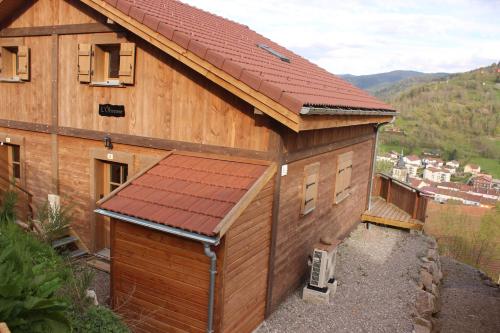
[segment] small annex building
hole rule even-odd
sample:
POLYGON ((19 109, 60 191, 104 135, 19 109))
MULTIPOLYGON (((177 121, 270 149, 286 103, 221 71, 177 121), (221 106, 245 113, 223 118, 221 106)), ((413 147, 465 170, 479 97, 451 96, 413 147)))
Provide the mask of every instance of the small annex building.
POLYGON ((184 330, 190 332, 203 332, 207 326, 207 315, 216 318, 213 329, 217 332, 238 332, 251 330, 264 319, 271 225, 275 164, 229 157, 188 153, 172 152, 158 163, 125 184, 100 202, 97 212, 111 218, 111 261, 112 301, 114 306, 125 306, 125 315, 135 320, 148 322, 153 314, 155 319, 150 329, 167 331, 184 330))
POLYGON ((13 179, 35 208, 50 196, 73 208, 72 238, 78 240, 82 253, 90 253, 110 267, 112 303, 115 309, 129 318, 140 319, 136 332, 251 332, 296 289, 303 285, 309 270, 306 262, 321 237, 342 240, 356 227, 368 206, 372 185, 378 128, 393 121, 396 114, 394 108, 245 26, 174 0, 2 0, 0 6, 0 188, 13 179))

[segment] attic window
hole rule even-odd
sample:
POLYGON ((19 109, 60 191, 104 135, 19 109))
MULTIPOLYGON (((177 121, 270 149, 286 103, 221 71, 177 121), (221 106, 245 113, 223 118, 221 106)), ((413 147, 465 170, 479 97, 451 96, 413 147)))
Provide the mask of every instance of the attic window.
POLYGON ((280 53, 276 51, 270 47, 264 44, 257 44, 258 47, 264 50, 277 57, 284 62, 290 63, 291 61, 290 59, 280 53))
POLYGON ((29 48, 22 46, 4 46, 0 48, 0 81, 9 82, 14 82, 29 81, 29 48))
POLYGON ((117 86, 130 85, 134 84, 135 50, 135 43, 113 43, 111 44, 79 44, 78 57, 78 77, 80 82, 98 86, 117 86))

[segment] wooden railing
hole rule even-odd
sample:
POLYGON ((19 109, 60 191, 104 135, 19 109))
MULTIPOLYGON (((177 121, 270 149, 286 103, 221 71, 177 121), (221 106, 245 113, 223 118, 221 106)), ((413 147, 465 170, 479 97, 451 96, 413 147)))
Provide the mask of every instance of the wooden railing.
POLYGON ((420 221, 425 222, 426 216, 427 205, 429 197, 422 193, 421 191, 395 179, 383 174, 377 174, 374 179, 372 195, 374 196, 378 196, 384 199, 389 203, 391 203, 411 215, 412 218, 420 221))
POLYGON ((3 177, 4 176, 0 176, 0 205, 2 203, 4 196, 7 191, 14 191, 17 195, 17 201, 15 211, 17 219, 26 222, 33 218, 32 198, 32 194, 13 182, 13 181, 3 177))

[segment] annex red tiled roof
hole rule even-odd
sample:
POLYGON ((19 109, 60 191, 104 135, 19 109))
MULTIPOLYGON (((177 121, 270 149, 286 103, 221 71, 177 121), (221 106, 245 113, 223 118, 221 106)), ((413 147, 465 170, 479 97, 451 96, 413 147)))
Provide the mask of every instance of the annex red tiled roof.
POLYGON ((371 96, 367 93, 259 34, 245 26, 175 0, 104 0, 110 5, 115 7, 124 14, 157 32, 263 94, 295 113, 299 113, 303 106, 354 108, 373 110, 394 110, 393 108, 371 96), (290 59, 290 63, 284 61, 257 46, 257 44, 264 44, 290 59))
POLYGON ((247 162, 231 161, 213 157, 201 157, 174 153, 168 156, 146 172, 126 185, 113 196, 101 204, 101 208, 110 211, 177 228, 210 236, 215 235, 214 230, 222 220, 264 173, 270 166, 262 164, 247 162))

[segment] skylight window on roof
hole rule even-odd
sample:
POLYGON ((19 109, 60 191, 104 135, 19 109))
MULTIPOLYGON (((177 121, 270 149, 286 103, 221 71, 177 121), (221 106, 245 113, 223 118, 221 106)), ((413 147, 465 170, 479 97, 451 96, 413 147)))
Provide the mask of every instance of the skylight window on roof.
POLYGON ((258 47, 264 50, 277 57, 281 60, 285 62, 290 63, 291 61, 290 59, 280 53, 276 51, 270 47, 264 44, 257 44, 258 47))

